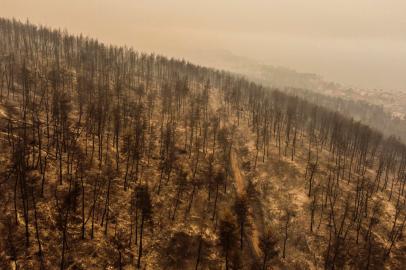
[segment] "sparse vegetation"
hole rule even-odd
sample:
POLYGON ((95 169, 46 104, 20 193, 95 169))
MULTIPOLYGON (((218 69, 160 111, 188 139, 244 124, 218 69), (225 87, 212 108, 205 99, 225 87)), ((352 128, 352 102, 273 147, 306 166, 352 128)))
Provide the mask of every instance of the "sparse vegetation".
POLYGON ((406 263, 404 229, 406 222, 406 146, 394 137, 387 137, 365 125, 300 98, 261 86, 228 73, 157 55, 138 53, 132 49, 105 45, 94 39, 0 18, 0 187, 2 191, 0 198, 0 268, 5 269, 240 269, 384 269, 400 269, 406 263))

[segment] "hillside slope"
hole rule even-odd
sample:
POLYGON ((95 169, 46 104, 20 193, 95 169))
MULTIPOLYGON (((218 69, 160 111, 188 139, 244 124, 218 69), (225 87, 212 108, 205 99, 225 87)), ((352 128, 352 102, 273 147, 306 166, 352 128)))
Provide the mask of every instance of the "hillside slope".
POLYGON ((385 138, 378 132, 360 123, 300 98, 269 89, 227 73, 160 56, 143 54, 130 49, 104 45, 95 40, 1 18, 0 26, 0 187, 3 192, 0 198, 0 269, 334 269, 401 269, 405 263, 406 245, 403 235, 406 219, 405 205, 406 147, 393 137, 385 138))

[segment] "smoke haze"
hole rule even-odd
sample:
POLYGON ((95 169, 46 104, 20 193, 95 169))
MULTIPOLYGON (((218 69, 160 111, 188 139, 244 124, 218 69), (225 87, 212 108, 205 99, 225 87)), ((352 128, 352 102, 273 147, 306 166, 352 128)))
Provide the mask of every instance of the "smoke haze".
POLYGON ((183 57, 199 63, 211 65, 205 56, 209 54, 213 56, 227 52, 252 59, 261 63, 287 67, 300 71, 320 74, 327 79, 359 87, 378 88, 389 90, 406 90, 406 0, 336 0, 332 1, 318 0, 252 0, 248 1, 232 0, 215 1, 211 0, 200 1, 180 0, 55 0, 0 0, 0 16, 29 21, 36 24, 64 28, 73 33, 82 33, 108 43, 131 46, 140 51, 154 52, 170 56, 183 57))

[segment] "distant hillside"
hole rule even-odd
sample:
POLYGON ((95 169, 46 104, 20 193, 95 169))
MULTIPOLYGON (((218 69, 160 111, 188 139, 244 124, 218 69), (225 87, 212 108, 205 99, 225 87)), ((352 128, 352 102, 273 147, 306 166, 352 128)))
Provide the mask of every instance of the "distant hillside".
POLYGON ((305 73, 301 73, 287 68, 261 64, 253 60, 235 55, 226 51, 207 51, 205 52, 198 52, 196 60, 209 66, 219 67, 233 72, 269 87, 281 89, 293 95, 297 95, 305 99, 353 118, 379 130, 387 136, 394 135, 406 142, 406 91, 389 91, 369 89, 358 89, 344 86, 340 84, 326 81, 320 75, 305 73))

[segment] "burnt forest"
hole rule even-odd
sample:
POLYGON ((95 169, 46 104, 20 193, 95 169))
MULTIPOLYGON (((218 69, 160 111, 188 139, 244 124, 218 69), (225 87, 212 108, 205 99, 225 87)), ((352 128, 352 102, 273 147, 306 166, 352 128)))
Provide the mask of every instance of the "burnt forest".
POLYGON ((406 222, 406 146, 401 140, 321 105, 312 102, 294 93, 266 87, 235 74, 155 54, 142 53, 130 47, 113 46, 83 35, 72 35, 64 31, 8 19, 0 20, 0 269, 277 269, 404 269, 406 262, 405 226, 406 222))

